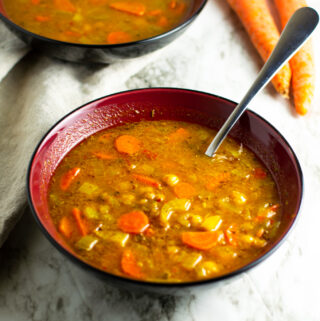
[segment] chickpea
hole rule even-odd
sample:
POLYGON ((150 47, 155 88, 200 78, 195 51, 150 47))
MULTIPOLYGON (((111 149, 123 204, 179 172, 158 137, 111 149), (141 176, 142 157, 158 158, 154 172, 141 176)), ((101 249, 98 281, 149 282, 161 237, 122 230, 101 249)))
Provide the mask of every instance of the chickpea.
POLYGON ((176 175, 170 174, 168 174, 163 177, 163 180, 167 185, 172 186, 176 185, 179 181, 179 179, 176 175))
POLYGON ((123 194, 122 197, 122 202, 126 205, 132 205, 135 200, 135 196, 132 194, 123 194))
POLYGON ((144 194, 145 198, 150 199, 148 200, 152 200, 156 198, 156 194, 152 192, 149 192, 144 194))
POLYGON ((147 204, 148 203, 148 199, 144 198, 141 199, 137 202, 142 205, 147 204))
POLYGON ((203 220, 203 218, 199 215, 191 215, 191 222, 192 226, 200 226, 203 220))

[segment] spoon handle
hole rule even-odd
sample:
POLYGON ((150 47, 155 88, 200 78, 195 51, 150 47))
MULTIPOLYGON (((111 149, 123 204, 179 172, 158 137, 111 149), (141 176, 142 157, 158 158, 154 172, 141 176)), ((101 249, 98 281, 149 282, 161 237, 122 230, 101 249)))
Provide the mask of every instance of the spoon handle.
POLYGON ((212 157, 226 136, 245 110, 250 102, 254 97, 273 77, 283 65, 287 62, 309 37, 316 27, 319 20, 319 15, 315 10, 309 7, 304 7, 299 9, 294 13, 284 29, 276 46, 265 64, 259 73, 257 78, 242 100, 230 115, 208 147, 205 153, 207 156, 212 157))

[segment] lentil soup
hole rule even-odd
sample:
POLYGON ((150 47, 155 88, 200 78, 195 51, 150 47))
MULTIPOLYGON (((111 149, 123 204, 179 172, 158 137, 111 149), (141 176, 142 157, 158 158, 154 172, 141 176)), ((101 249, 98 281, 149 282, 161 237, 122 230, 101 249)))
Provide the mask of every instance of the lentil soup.
POLYGON ((252 152, 231 138, 226 138, 213 159, 205 156, 204 151, 215 134, 214 130, 195 124, 177 121, 142 121, 108 129, 92 135, 72 150, 62 161, 51 179, 48 193, 50 214, 61 235, 82 260, 100 269, 114 274, 142 280, 158 282, 182 282, 199 280, 223 275, 244 266, 263 254, 277 234, 281 218, 281 207, 276 186, 267 170, 252 152))

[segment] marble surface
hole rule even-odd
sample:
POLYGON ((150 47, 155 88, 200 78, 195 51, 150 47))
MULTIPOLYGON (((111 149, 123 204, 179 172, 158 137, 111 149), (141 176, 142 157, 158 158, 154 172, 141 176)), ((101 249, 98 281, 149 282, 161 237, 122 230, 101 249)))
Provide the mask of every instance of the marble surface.
MULTIPOLYGON (((289 102, 285 101, 275 93, 269 85, 256 99, 250 107, 278 128, 295 150, 301 162, 305 178, 305 194, 299 222, 282 246, 268 259, 255 268, 233 280, 221 282, 211 289, 188 292, 183 296, 158 295, 146 293, 135 293, 114 288, 79 269, 64 258, 47 240, 40 232, 27 207, 20 221, 14 229, 0 251, 0 321, 20 321, 24 320, 41 321, 79 320, 84 321, 108 320, 175 321, 272 321, 277 320, 300 321, 320 321, 319 299, 320 295, 320 252, 319 248, 320 204, 319 192, 320 188, 320 92, 318 88, 312 110, 304 118, 295 115, 289 102)), ((140 64, 131 63, 112 66, 119 72, 116 81, 105 82, 105 88, 95 86, 108 72, 108 68, 79 67, 73 76, 83 82, 71 88, 79 91, 79 96, 73 98, 80 104, 111 92, 142 87, 167 86, 189 88, 211 92, 238 101, 254 79, 261 65, 261 61, 249 41, 244 29, 224 1, 209 0, 205 9, 197 20, 185 34, 171 45, 147 57, 140 64)), ((25 58, 30 66, 24 69, 18 65, 16 72, 23 76, 32 70, 39 70, 43 61, 49 62, 50 58, 40 57, 31 51, 25 58)), ((56 77, 55 85, 59 86, 59 76, 63 69, 72 68, 67 64, 52 60, 49 65, 56 77)), ((320 29, 314 35, 316 62, 320 65, 320 29)), ((308 3, 320 11, 319 0, 312 0, 308 3)), ((51 126, 55 118, 49 114, 47 128, 51 126)), ((38 83, 29 83, 29 88, 38 83)), ((320 79, 319 67, 316 75, 320 79)))

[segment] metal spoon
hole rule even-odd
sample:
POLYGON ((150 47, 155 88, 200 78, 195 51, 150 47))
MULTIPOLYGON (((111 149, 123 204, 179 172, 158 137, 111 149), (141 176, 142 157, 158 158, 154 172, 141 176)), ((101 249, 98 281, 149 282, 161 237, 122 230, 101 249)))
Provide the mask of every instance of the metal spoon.
POLYGON ((287 62, 309 37, 316 27, 319 21, 319 15, 315 10, 309 7, 304 7, 299 9, 294 13, 284 29, 276 46, 265 64, 259 73, 256 80, 242 100, 230 115, 208 147, 205 154, 211 158, 234 125, 246 109, 250 102, 255 96, 273 77, 283 65, 283 64, 287 62))

